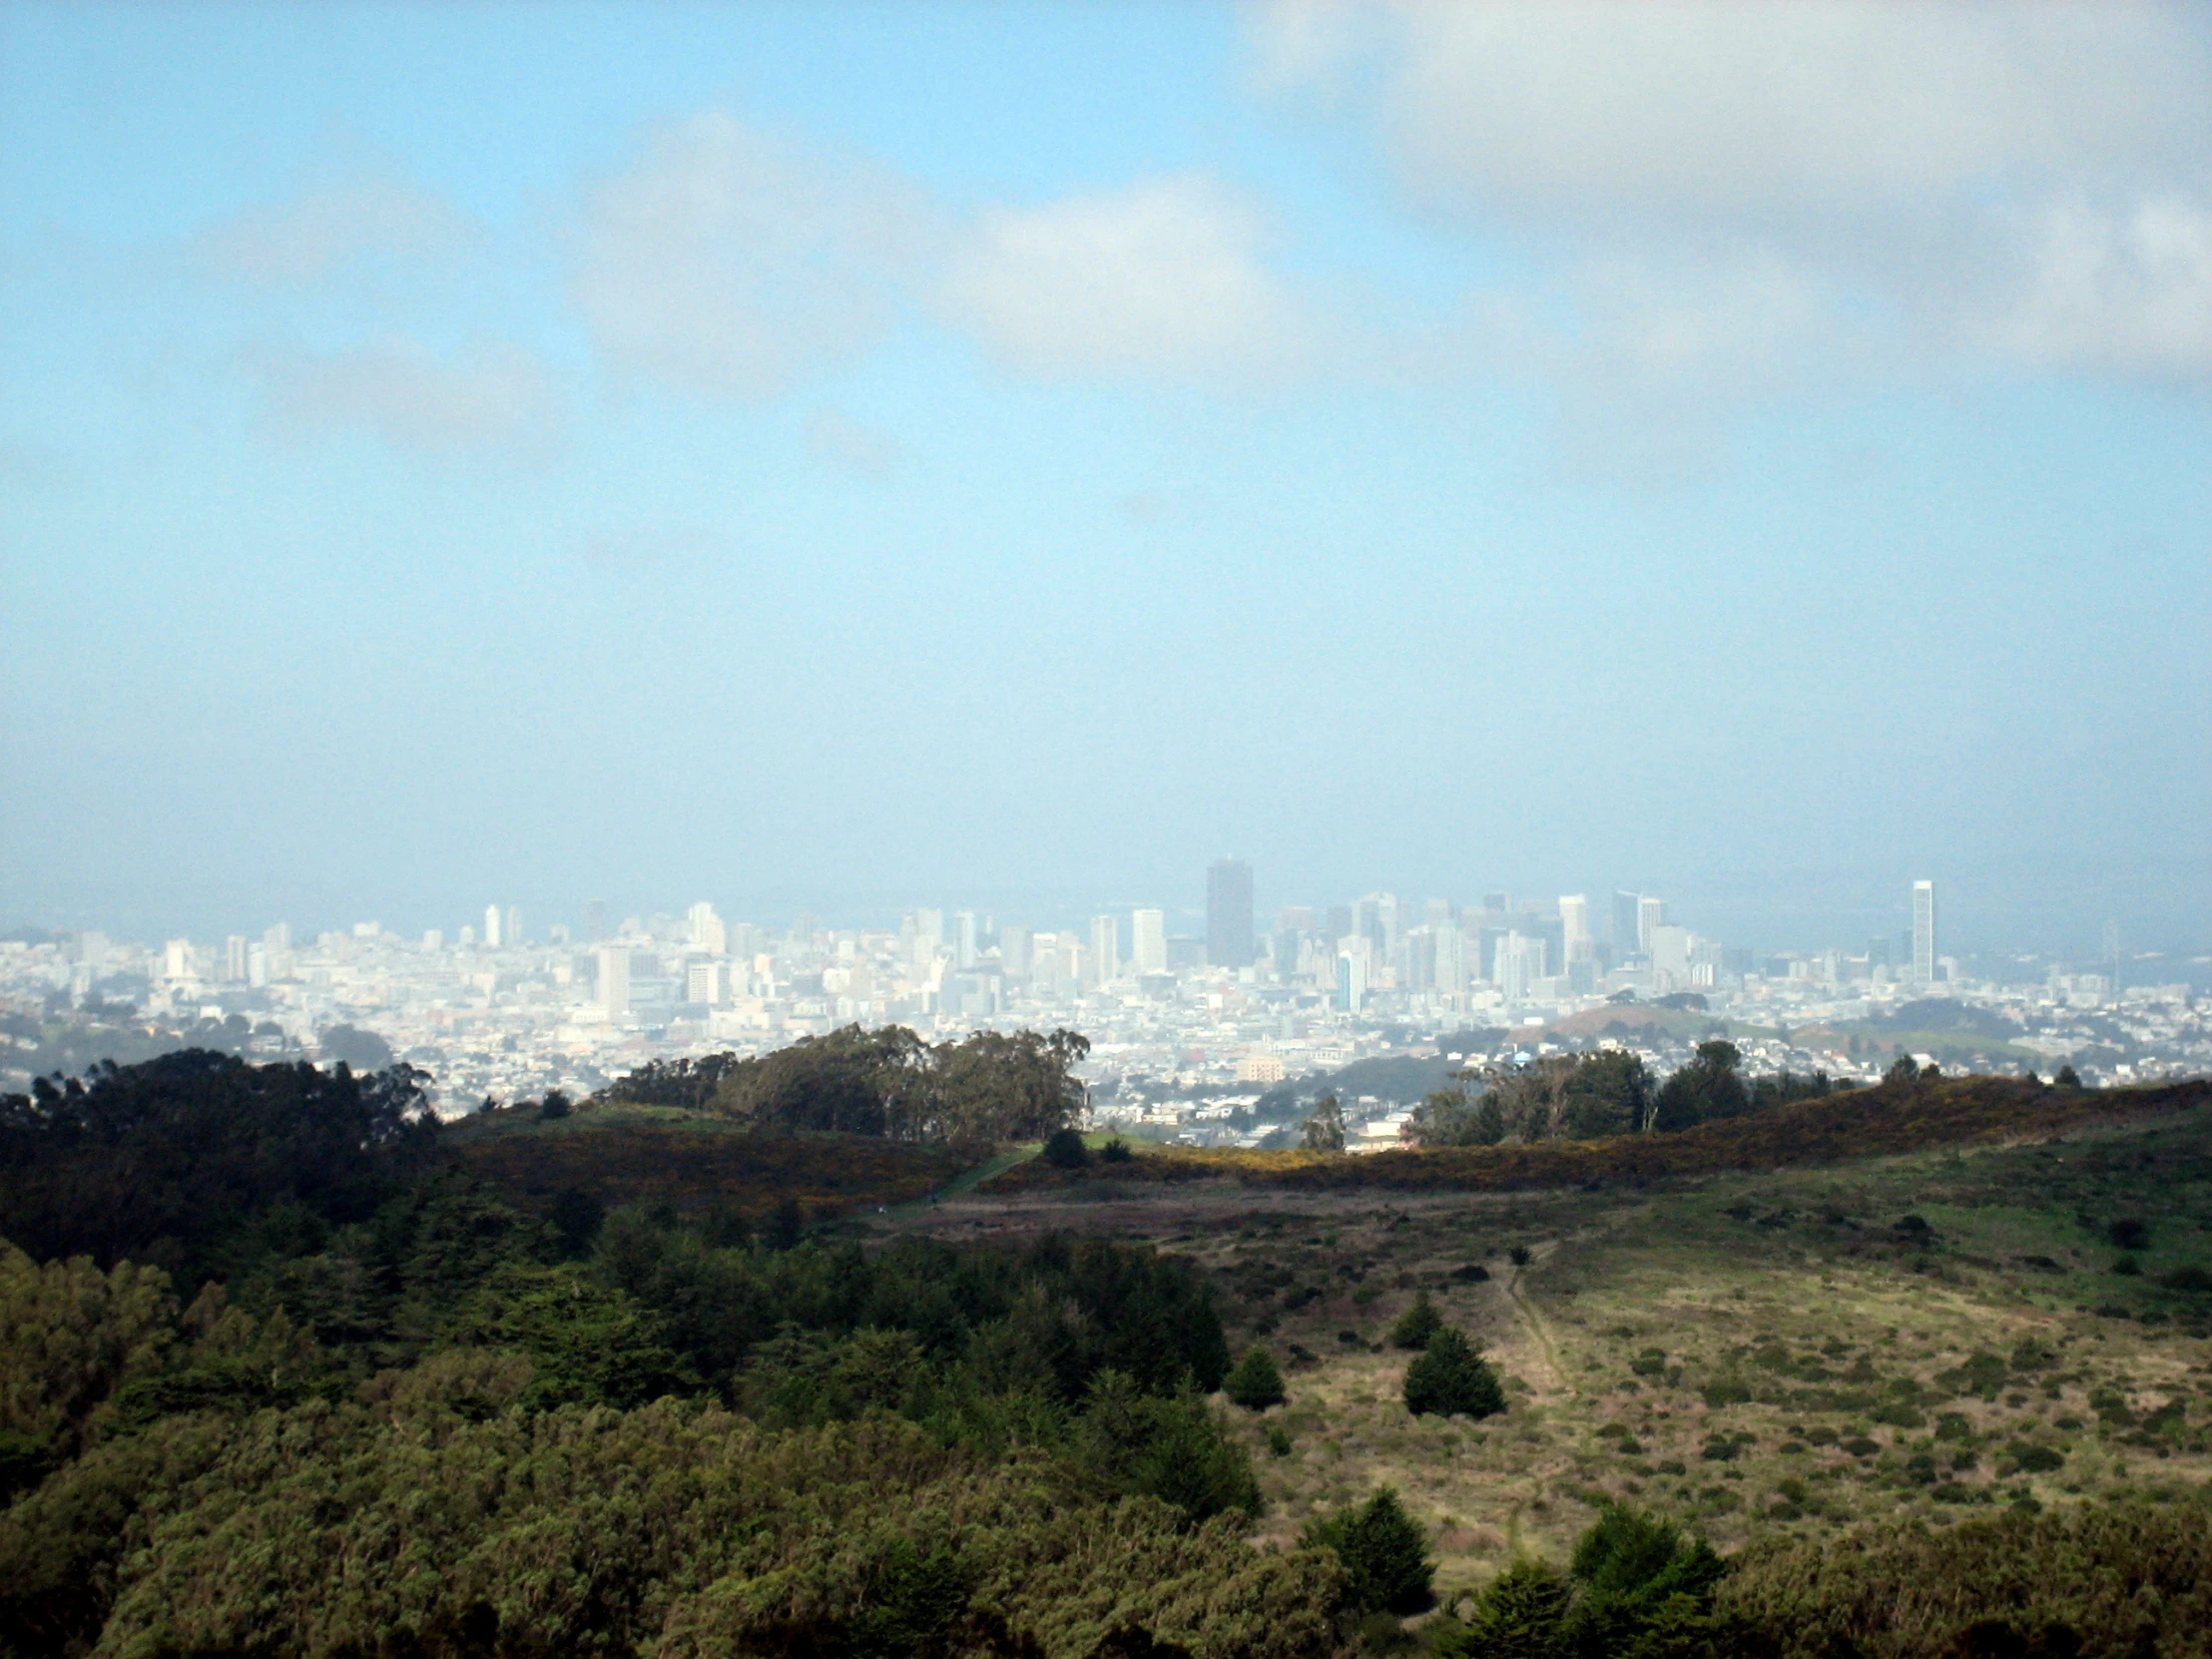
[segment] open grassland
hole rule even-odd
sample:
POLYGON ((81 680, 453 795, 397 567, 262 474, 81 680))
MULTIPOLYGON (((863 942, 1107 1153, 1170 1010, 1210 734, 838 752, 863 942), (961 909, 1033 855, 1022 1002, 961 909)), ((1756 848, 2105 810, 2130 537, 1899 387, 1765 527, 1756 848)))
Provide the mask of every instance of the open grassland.
POLYGON ((460 1165, 524 1207, 539 1208, 560 1192, 585 1192, 610 1209, 629 1204, 666 1204, 685 1214, 716 1206, 755 1220, 790 1198, 813 1220, 923 1200, 958 1177, 969 1161, 946 1149, 862 1136, 822 1133, 754 1134, 718 1115, 650 1107, 592 1107, 551 1122, 508 1112, 471 1120, 447 1132, 460 1165))
MULTIPOLYGON (((1289 1401, 1261 1415, 1241 1413, 1271 1505, 1262 1530, 1287 1541, 1314 1512, 1394 1484, 1431 1533, 1445 1589, 1482 1583, 1520 1548, 1561 1561, 1604 1497, 1630 1498, 1688 1521, 1724 1548, 1776 1534, 1817 1539, 1872 1519, 1914 1518, 1933 1526, 2127 1492, 2174 1495, 2212 1479, 2212 1116, 2203 1085, 2090 1097, 1961 1079, 1937 1098, 1886 1104, 1862 1094, 1806 1106, 1841 1116, 1767 1141, 1775 1168, 1676 1177, 1666 1188, 1607 1185, 1524 1192, 1352 1189, 1250 1174, 1228 1159, 1163 1180, 1014 1181, 940 1209, 921 1224, 970 1235, 1069 1227, 1148 1237, 1212 1270, 1236 1348, 1261 1340, 1286 1364, 1289 1401), (1505 1376, 1510 1409, 1484 1421, 1410 1417, 1398 1393, 1409 1356, 1386 1346, 1391 1323, 1422 1293, 1488 1351, 1505 1376), (1821 1161, 1807 1147, 1879 1150, 1900 1141, 1917 1150, 1821 1161)), ((1165 1153, 1138 1159, 1146 1166, 1202 1161, 1165 1153)), ((1333 1159, 1359 1172, 1386 1159, 1333 1159)))
POLYGON ((2086 1124, 2140 1120, 2212 1104, 2212 1082, 2197 1080, 2095 1092, 2061 1089, 2009 1077, 1967 1076, 1860 1090, 1794 1102, 1676 1132, 1582 1141, 1550 1140, 1522 1145, 1391 1151, 1354 1157, 1299 1151, 1160 1149, 1117 1165, 1070 1172, 1036 1162, 1017 1166, 993 1181, 993 1190, 1014 1191, 1108 1181, 1170 1183, 1230 1179, 1249 1186, 1307 1190, 1378 1189, 1420 1191, 1516 1192, 1575 1187, 1633 1187, 1727 1172, 1774 1170, 1944 1146, 2043 1137, 2086 1124))

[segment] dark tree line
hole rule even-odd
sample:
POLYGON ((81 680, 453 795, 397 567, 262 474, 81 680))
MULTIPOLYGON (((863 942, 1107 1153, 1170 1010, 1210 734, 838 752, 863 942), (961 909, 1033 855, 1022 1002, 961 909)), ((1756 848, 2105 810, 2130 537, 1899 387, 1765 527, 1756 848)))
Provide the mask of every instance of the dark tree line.
POLYGON ((1825 1074, 1743 1077, 1739 1048, 1718 1038, 1698 1045, 1692 1060, 1660 1083, 1636 1054, 1608 1049, 1589 1054, 1545 1056, 1521 1065, 1497 1065, 1455 1074, 1453 1088, 1431 1093, 1413 1115, 1412 1138, 1422 1146, 1496 1145, 1509 1139, 1525 1143, 1551 1139, 1584 1140, 1653 1131, 1673 1132, 1801 1099, 1825 1096, 1837 1086, 1825 1074))
POLYGON ((902 1025, 867 1030, 855 1024, 749 1059, 726 1054, 695 1060, 654 1062, 611 1085, 597 1098, 608 1103, 673 1106, 721 1112, 765 1131, 830 1131, 953 1145, 1041 1139, 1082 1112, 1085 1092, 1071 1070, 1088 1051, 1088 1040, 1071 1031, 975 1032, 962 1041, 930 1045, 902 1025))
MULTIPOLYGON (((1130 1652, 1167 1642, 1287 1655, 1325 1652, 1341 1579, 1333 1556, 1262 1557, 1241 1541, 1261 1503, 1247 1453, 1210 1402, 1230 1360, 1209 1287, 1190 1262, 1108 1242, 1047 1239, 1017 1251, 905 1241, 878 1252, 807 1237, 801 1221, 555 1202, 549 1221, 514 1209, 438 1153, 412 1072, 354 1075, 196 1054, 42 1086, 0 1110, 0 1197, 31 1254, 0 1241, 0 1654, 23 1659, 133 1640, 167 1650, 484 1655, 651 1646, 831 1653, 1035 1650, 1092 1604, 1127 1621, 1130 1652), (690 1589, 733 1573, 782 1575, 738 1603, 685 1601, 690 1589), (441 1574, 422 1576, 384 1548, 394 1526, 436 1541, 441 1574), (139 1250, 186 1264, 189 1297, 139 1250), (555 1538, 568 1567, 531 1553, 555 1538), (238 1575, 241 1546, 263 1566, 238 1575)), ((941 1063, 949 1109, 984 1071, 1042 1045, 1003 1040, 941 1063)))
POLYGON ((105 1267, 127 1258, 162 1266, 192 1285, 227 1270, 254 1228, 274 1224, 309 1233, 363 1219, 433 1157, 437 1131, 423 1095, 425 1075, 402 1064, 369 1076, 297 1062, 254 1065, 232 1056, 188 1049, 129 1066, 98 1064, 81 1079, 37 1079, 31 1093, 0 1096, 0 1234, 40 1259, 87 1254, 105 1267))

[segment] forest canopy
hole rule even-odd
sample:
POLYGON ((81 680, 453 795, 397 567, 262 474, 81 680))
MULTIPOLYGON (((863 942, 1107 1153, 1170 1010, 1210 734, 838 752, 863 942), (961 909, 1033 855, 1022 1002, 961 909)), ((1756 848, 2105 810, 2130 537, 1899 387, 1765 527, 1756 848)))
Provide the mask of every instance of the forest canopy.
POLYGON ((1041 1139, 1082 1112, 1085 1090, 1071 1069, 1088 1053, 1088 1040, 1071 1031, 974 1032, 963 1040, 928 1044, 905 1026, 864 1029, 855 1024, 749 1059, 730 1054, 652 1064, 609 1086, 599 1098, 609 1103, 678 1106, 716 1111, 764 1131, 830 1131, 964 1146, 1041 1139))

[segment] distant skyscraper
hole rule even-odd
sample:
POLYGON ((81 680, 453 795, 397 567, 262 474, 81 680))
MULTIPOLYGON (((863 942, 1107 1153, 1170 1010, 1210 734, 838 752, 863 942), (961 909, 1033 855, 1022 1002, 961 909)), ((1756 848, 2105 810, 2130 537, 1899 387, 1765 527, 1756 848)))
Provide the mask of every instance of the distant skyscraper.
POLYGON ((1368 939, 1385 958, 1396 942, 1400 928, 1398 902, 1394 894, 1378 891, 1359 898, 1353 907, 1352 931, 1354 935, 1368 939))
POLYGON ((1667 906, 1665 900, 1649 895, 1642 895, 1638 907, 1638 949, 1649 955, 1652 949, 1652 938, 1655 930, 1668 924, 1667 906))
POLYGON ((227 936, 225 978, 233 983, 245 983, 248 979, 248 939, 243 935, 227 936))
POLYGON ((688 918, 689 944, 694 949, 718 956, 727 954, 727 927, 712 904, 701 900, 689 907, 688 918))
POLYGON ((1001 973, 1011 982, 1027 981, 1031 975, 1033 935, 1030 929, 1016 925, 1008 925, 1000 928, 999 939, 1001 973))
POLYGON ((1094 982, 1105 983, 1120 978, 1121 968, 1118 918, 1108 914, 1094 917, 1091 924, 1090 969, 1094 982))
POLYGON ((1933 880, 1915 881, 1913 888, 1912 978, 1916 984, 1930 984, 1936 980, 1937 955, 1936 895, 1933 880))
POLYGON ((289 922, 278 922, 267 929, 263 937, 265 947, 273 951, 289 951, 293 941, 289 922))
POLYGON ((1592 938, 1589 922, 1589 903, 1586 894, 1561 895, 1558 902, 1561 919, 1565 961, 1583 960, 1592 953, 1592 938))
POLYGON ((598 1001, 610 1019, 626 1015, 631 1009, 631 951, 627 945, 605 944, 598 949, 598 1001))
POLYGON ((500 907, 496 904, 486 905, 484 914, 483 943, 488 947, 499 947, 503 942, 503 919, 500 907))
POLYGON ((607 936, 607 911, 605 901, 599 898, 593 898, 586 901, 584 909, 586 935, 589 942, 596 944, 604 941, 607 936))
POLYGON ((976 912, 963 910, 955 913, 954 922, 955 961, 958 968, 964 971, 975 968, 978 955, 978 929, 976 912))
POLYGON ((1627 954, 1640 950, 1640 893, 1616 888, 1612 899, 1611 942, 1616 963, 1627 954))
POLYGON ((1136 909, 1132 915, 1132 952, 1134 969, 1139 975, 1165 972, 1168 965, 1167 949, 1163 911, 1156 908, 1136 909))
POLYGON ((1216 860, 1208 869, 1207 958, 1210 965, 1234 968, 1248 967, 1254 961, 1254 930, 1253 875, 1250 865, 1237 857, 1216 860))
POLYGON ((1529 993, 1530 984, 1542 971, 1542 942, 1525 937, 1516 931, 1509 931, 1496 950, 1495 981, 1501 994, 1509 1004, 1525 1000, 1529 993))
POLYGON ((508 947, 518 946, 524 942, 524 938, 521 913, 518 906, 509 905, 504 913, 501 942, 508 947))
POLYGON ((1363 1009, 1368 992, 1373 947, 1369 940, 1356 935, 1347 940, 1336 961, 1336 1005, 1341 1011, 1358 1012, 1363 1009))
POLYGON ((1467 979, 1466 936, 1456 924, 1445 924, 1433 928, 1433 952, 1432 981, 1435 991, 1456 996, 1465 990, 1467 979))
POLYGON ((716 960, 691 963, 686 970, 686 1002, 718 1007, 725 999, 726 975, 726 962, 716 960))

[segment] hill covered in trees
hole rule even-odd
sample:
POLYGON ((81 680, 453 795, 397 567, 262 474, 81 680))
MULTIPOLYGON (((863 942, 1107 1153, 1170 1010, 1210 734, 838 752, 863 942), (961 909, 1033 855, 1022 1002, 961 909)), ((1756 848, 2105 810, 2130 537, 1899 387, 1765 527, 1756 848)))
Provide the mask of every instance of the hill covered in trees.
POLYGON ((655 1062, 609 1086, 599 1098, 608 1103, 683 1107, 712 1112, 764 1131, 830 1131, 971 1148, 1007 1141, 1040 1139, 1081 1112, 1085 1092, 1070 1070, 1089 1050, 1088 1040, 1072 1032, 977 1032, 958 1042, 925 1043, 907 1027, 887 1026, 871 1031, 853 1025, 749 1059, 725 1054, 694 1061, 655 1062))
POLYGON ((1247 1455, 1209 1401, 1231 1362, 1209 1285, 1185 1261, 1110 1242, 1046 1240, 1021 1250, 956 1249, 915 1239, 881 1251, 806 1237, 789 1216, 571 1204, 546 1217, 512 1204, 448 1154, 404 1067, 367 1078, 185 1054, 8 1099, 0 1110, 0 1221, 14 1237, 0 1263, 0 1651, 27 1656, 131 1645, 187 1652, 912 1651, 1094 1651, 1102 1640, 1289 1655, 1325 1649, 1341 1575, 1324 1551, 1266 1558, 1240 1541, 1257 1500, 1247 1455))
MULTIPOLYGON (((407 1067, 367 1075, 189 1053, 40 1085, 0 1111, 0 1656, 701 1654, 1303 1656, 1407 1650, 1401 1616, 1435 1606, 1419 1643, 1464 1656, 2198 1654, 2212 1513, 2190 1491, 2039 1513, 2028 1503, 1941 1531, 1878 1518, 1838 1538, 1769 1530, 1723 1558, 1680 1519, 1636 1507, 1674 1489, 1661 1435, 1702 1432, 1717 1518, 1729 1470, 1805 1459, 1797 1504, 1841 1506, 1854 1446, 1817 1426, 1829 1416, 1964 1423, 1936 1491, 1978 1493, 1962 1443, 2011 1481, 2064 1425, 1995 1427, 2000 1391, 2058 1385, 2042 1351, 1846 1399, 1861 1372, 1800 1342, 1690 1359, 1687 1336, 1574 1335, 1628 1368, 1608 1409, 1654 1408, 1599 1430, 1572 1485, 1595 1519, 1557 1566, 1509 1560, 1490 1582, 1437 1584, 1436 1558, 1454 1545, 1371 1469, 1374 1452, 1323 1431, 1312 1319, 1367 1324, 1396 1295, 1415 1298, 1384 1342, 1336 1333, 1364 1367, 1405 1363, 1405 1387, 1357 1396, 1444 1459, 1553 1432, 1523 1381, 1494 1376, 1446 1303, 1498 1288, 1468 1248, 1464 1203, 1417 1223, 1334 1197, 1293 1249, 1282 1218, 1223 1230, 1235 1269, 1125 1238, 1036 1231, 995 1245, 909 1232, 871 1241, 811 1224, 876 1194, 929 1191, 1001 1140, 1064 1122, 1079 1039, 1030 1037, 937 1046, 856 1030, 766 1060, 662 1068, 564 1114, 547 1103, 438 1127, 407 1067), (1427 1385, 1456 1355, 1480 1395, 1462 1404, 1427 1385), (1277 1469, 1297 1466, 1311 1494, 1286 1514, 1277 1469), (1765 1416, 1812 1413, 1770 1452, 1765 1416)), ((1882 1089, 1733 1105, 1677 1131, 1656 1126, 1660 1089, 1614 1073, 1503 1079, 1517 1141, 1358 1157, 1224 1161, 1164 1152, 1029 1179, 1166 1183, 1246 1168, 1326 1194, 1347 1182, 1565 1192, 1729 1169, 1798 1166, 2190 1109, 2206 1085, 2094 1095, 2001 1079, 1901 1076, 1882 1089), (1576 1139, 1578 1115, 1634 1097, 1646 1132, 1576 1139)), ((1953 1290, 1985 1252, 1938 1236, 1967 1224, 1938 1209, 1892 1254, 1953 1290)), ((1735 1205, 1703 1220, 1788 1262, 1828 1220, 1735 1205)), ((2194 1416, 2128 1417, 2117 1432, 2193 1446, 2194 1416)), ((1919 1478, 1903 1426, 1868 1491, 1919 1478)))

